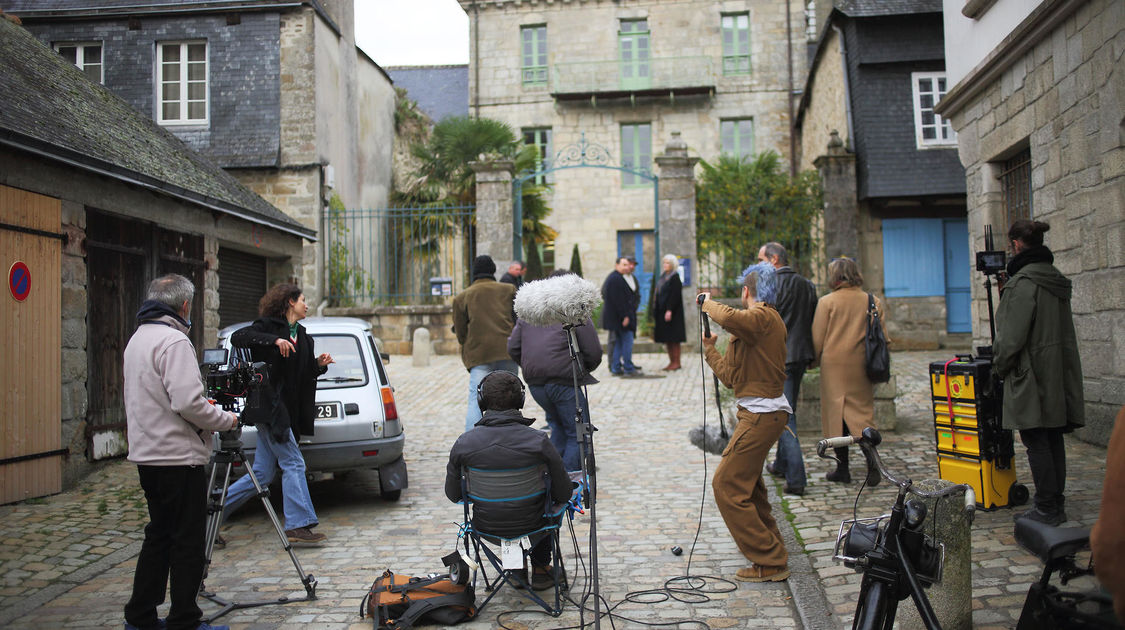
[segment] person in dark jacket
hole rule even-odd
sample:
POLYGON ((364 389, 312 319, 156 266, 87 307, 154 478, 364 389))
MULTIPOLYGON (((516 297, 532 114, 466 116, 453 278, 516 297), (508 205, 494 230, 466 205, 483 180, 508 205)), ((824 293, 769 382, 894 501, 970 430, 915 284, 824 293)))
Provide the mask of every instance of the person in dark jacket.
POLYGON ((634 279, 632 286, 626 278, 632 267, 627 257, 619 257, 615 264, 615 270, 608 275, 602 286, 602 294, 604 302, 602 314, 602 327, 613 334, 614 339, 612 347, 609 368, 612 375, 619 376, 639 376, 639 369, 632 363, 632 351, 635 333, 637 329, 636 312, 639 301, 639 294, 634 279))
POLYGON ((500 277, 500 282, 511 284, 517 288, 521 287, 524 282, 523 277, 526 270, 526 266, 524 262, 519 260, 513 260, 509 265, 507 271, 500 277))
POLYGON ((653 311, 654 331, 653 338, 656 343, 665 343, 670 363, 662 369, 666 371, 672 371, 681 369, 681 345, 686 339, 685 330, 682 285, 677 268, 679 259, 673 254, 668 254, 662 258, 662 273, 656 284, 653 311))
MULTIPOLYGON (((576 428, 576 413, 578 403, 582 408, 583 416, 589 421, 589 409, 586 397, 580 389, 576 399, 575 375, 580 386, 598 383, 591 373, 601 362, 603 353, 593 322, 588 318, 584 325, 574 328, 580 362, 577 375, 572 371, 575 366, 571 358, 567 332, 560 323, 548 326, 535 326, 518 319, 506 346, 510 357, 519 364, 533 397, 545 412, 552 443, 559 452, 568 471, 580 471, 581 467, 576 428)), ((550 274, 550 278, 571 274, 570 270, 560 269, 550 274)))
POLYGON ((465 431, 469 431, 482 416, 477 403, 477 387, 485 375, 501 369, 518 375, 518 366, 508 355, 506 346, 507 338, 514 325, 515 317, 513 303, 516 291, 513 285, 496 281, 494 277, 496 267, 491 257, 482 255, 475 258, 472 264, 472 280, 470 286, 455 297, 452 304, 453 330, 461 347, 462 361, 470 376, 465 424, 465 431))
MULTIPOLYGON (((263 488, 273 481, 277 467, 281 468, 286 537, 293 544, 318 544, 326 541, 326 535, 311 530, 319 524, 307 485, 304 459, 298 447, 297 435, 312 435, 314 431, 316 380, 334 360, 328 353, 315 354, 313 341, 299 321, 306 317, 308 309, 303 292, 296 285, 284 283, 271 288, 261 299, 259 305, 260 318, 231 336, 231 345, 250 349, 253 360, 269 364, 269 382, 262 393, 262 402, 257 409, 247 409, 242 418, 256 426, 258 439, 252 468, 263 488)), ((224 520, 256 492, 249 475, 242 477, 230 486, 224 508, 224 520)))
MULTIPOLYGON (((504 371, 498 371, 485 376, 480 385, 484 413, 473 429, 462 434, 452 446, 447 465, 444 493, 451 502, 463 500, 461 480, 462 470, 467 467, 486 470, 506 470, 545 465, 550 478, 550 497, 555 504, 563 504, 570 499, 573 486, 559 453, 545 433, 530 427, 534 420, 523 416, 520 410, 524 404, 523 385, 517 376, 504 371)), ((479 502, 474 505, 473 519, 476 529, 501 537, 515 537, 548 524, 543 515, 543 501, 539 499, 529 502, 479 502)), ((532 548, 533 586, 537 589, 546 588, 554 584, 549 572, 552 545, 550 537, 544 537, 532 548)))
POLYGON ((993 369, 1003 380, 1003 427, 1020 431, 1021 440, 1027 448, 1029 466, 1035 487, 1034 507, 1016 516, 1056 525, 1068 520, 1063 507, 1066 471, 1064 434, 1084 425, 1084 407, 1081 366, 1071 308, 1072 283, 1053 266, 1053 254, 1043 243, 1043 234, 1051 227, 1043 222, 1020 219, 1012 223, 1008 235, 1013 256, 1007 267, 1009 279, 1004 283, 996 315, 996 332, 993 349, 993 369))
POLYGON ((797 423, 795 414, 801 382, 808 366, 815 358, 812 339, 811 325, 817 302, 816 290, 811 282, 798 274, 790 266, 786 249, 779 243, 771 242, 760 247, 757 260, 771 263, 777 270, 776 276, 778 295, 776 307, 785 324, 787 332, 787 344, 785 395, 793 412, 789 414, 787 429, 779 439, 774 462, 766 466, 767 470, 772 476, 785 478, 784 494, 804 495, 807 477, 800 445, 797 435, 797 423))

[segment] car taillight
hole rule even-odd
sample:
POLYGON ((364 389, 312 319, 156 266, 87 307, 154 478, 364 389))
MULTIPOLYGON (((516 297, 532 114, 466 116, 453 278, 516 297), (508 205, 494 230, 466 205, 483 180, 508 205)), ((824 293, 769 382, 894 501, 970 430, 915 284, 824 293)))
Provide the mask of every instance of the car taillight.
POLYGON ((398 420, 398 416, 393 393, 390 387, 383 387, 380 389, 384 410, 384 421, 398 420))

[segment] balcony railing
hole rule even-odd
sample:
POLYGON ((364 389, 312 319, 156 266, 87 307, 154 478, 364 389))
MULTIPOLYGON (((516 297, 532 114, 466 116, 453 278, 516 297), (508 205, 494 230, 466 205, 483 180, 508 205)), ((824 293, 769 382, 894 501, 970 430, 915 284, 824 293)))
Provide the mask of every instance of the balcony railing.
POLYGON ((591 98, 613 98, 617 97, 704 94, 712 92, 717 81, 714 61, 710 56, 651 58, 643 60, 620 60, 562 63, 553 65, 551 90, 554 97, 559 100, 573 100, 591 98))

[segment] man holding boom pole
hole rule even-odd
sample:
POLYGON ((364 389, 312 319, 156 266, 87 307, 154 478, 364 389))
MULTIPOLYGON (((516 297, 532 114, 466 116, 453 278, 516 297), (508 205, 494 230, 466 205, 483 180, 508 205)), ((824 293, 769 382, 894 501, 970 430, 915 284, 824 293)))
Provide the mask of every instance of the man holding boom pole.
POLYGON ((718 508, 739 549, 752 564, 737 571, 735 579, 748 582, 772 582, 786 580, 790 573, 786 563, 788 555, 775 520, 772 516, 765 485, 761 478, 764 460, 786 426, 791 409, 784 393, 786 351, 786 329, 773 304, 776 296, 775 268, 767 262, 746 268, 742 279, 741 298, 744 309, 734 309, 709 299, 707 292, 700 295, 702 311, 733 336, 726 353, 721 355, 715 347, 717 336, 710 334, 703 337, 706 360, 723 384, 733 389, 738 401, 738 423, 713 477, 713 490, 718 508))

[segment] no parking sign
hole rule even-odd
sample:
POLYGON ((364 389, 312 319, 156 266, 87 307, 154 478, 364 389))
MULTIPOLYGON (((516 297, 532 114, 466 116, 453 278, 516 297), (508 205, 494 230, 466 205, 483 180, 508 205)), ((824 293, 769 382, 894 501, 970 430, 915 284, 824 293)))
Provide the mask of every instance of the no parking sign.
POLYGON ((20 261, 16 261, 11 267, 9 271, 8 278, 9 288, 13 297, 18 301, 24 301, 29 295, 31 288, 31 277, 30 270, 24 262, 20 261))

